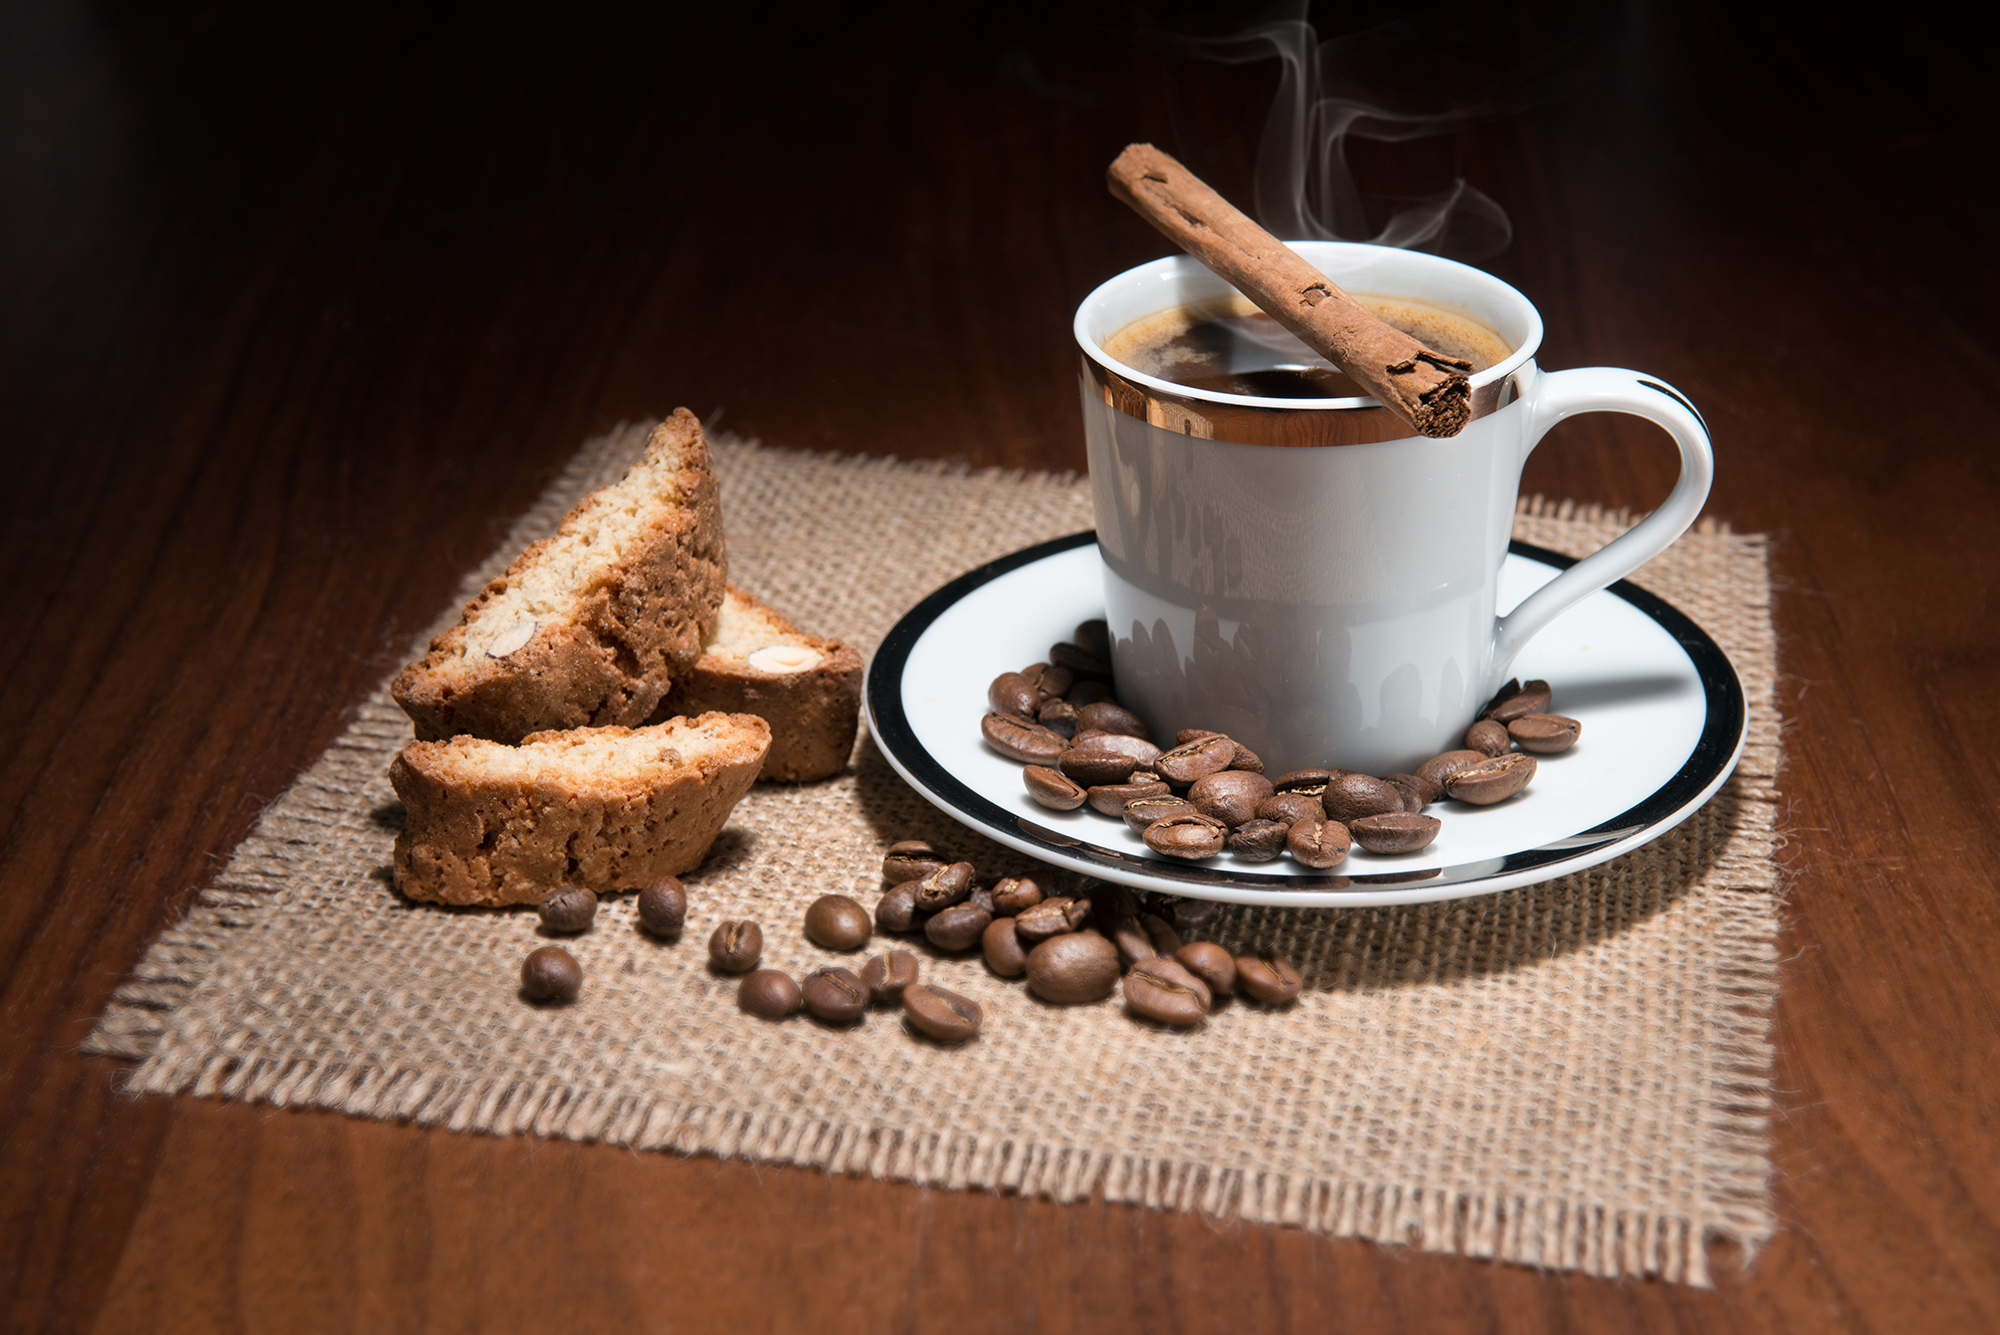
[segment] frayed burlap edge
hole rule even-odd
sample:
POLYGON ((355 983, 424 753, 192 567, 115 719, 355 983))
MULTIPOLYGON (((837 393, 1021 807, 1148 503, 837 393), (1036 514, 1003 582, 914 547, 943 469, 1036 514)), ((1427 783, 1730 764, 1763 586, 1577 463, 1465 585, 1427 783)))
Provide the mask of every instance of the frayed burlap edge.
MULTIPOLYGON (((1179 1211, 1611 1278, 1647 1276, 1708 1287, 1706 1241, 1735 1242, 1749 1260, 1776 1229, 1767 1191, 1772 1052, 1766 1029, 1777 988, 1775 814, 1779 730, 1767 574, 1757 604, 1741 610, 1761 625, 1759 671, 1746 677, 1751 731, 1739 773, 1742 826, 1760 856, 1724 860, 1714 928, 1735 961, 1704 1122, 1712 1137, 1704 1166, 1711 1181, 1739 1184, 1709 1197, 1695 1217, 1611 1210, 1589 1200, 1501 1192, 1440 1190, 1417 1183, 1251 1173, 1211 1164, 1086 1149, 1045 1139, 990 1139, 818 1118, 770 1115, 515 1079, 442 1079, 416 1068, 177 1053, 166 1040, 170 1016, 200 987, 233 940, 260 928, 260 912, 283 882, 268 854, 288 843, 311 840, 314 822, 339 809, 344 795, 324 782, 330 764, 376 759, 406 726, 382 685, 342 736, 271 808, 182 922, 164 931, 113 998, 83 1051, 143 1062, 122 1085, 127 1092, 233 1099, 499 1135, 525 1133, 639 1149, 751 1159, 949 1189, 976 1188, 1067 1203, 1093 1199, 1179 1211)), ((523 545, 549 531, 580 495, 617 475, 621 430, 587 443, 420 640, 438 631, 523 545)), ((1520 501, 1515 536, 1547 546, 1592 549, 1637 521, 1631 513, 1535 496, 1520 501)), ((852 465, 1070 488, 1082 480, 950 464, 870 460, 852 465)), ((1705 519, 1699 530, 1732 538, 1763 562, 1766 541, 1705 519)))

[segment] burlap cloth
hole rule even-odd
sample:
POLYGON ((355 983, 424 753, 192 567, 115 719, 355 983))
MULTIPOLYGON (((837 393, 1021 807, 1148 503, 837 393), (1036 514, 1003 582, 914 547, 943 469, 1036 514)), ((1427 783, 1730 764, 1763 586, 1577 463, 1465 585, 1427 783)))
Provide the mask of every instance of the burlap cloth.
MULTIPOLYGON (((384 773, 411 729, 381 687, 342 736, 263 816, 185 920, 162 935, 101 1020, 89 1050, 143 1059, 130 1088, 323 1108, 467 1131, 534 1134, 823 1167, 927 1184, 1131 1202, 1589 1272, 1705 1283, 1704 1237, 1758 1244, 1774 1227, 1765 1196, 1776 907, 1774 650, 1764 541, 1705 524, 1637 576, 1716 636, 1745 677, 1750 742, 1737 776, 1705 809, 1662 840, 1593 870, 1540 886, 1456 902, 1389 909, 1228 911, 1215 937, 1233 948, 1275 942, 1302 968, 1308 991, 1290 1011, 1229 1005, 1192 1033, 1134 1024, 1116 1002, 1065 1010, 1041 1004, 973 959, 925 959, 926 972, 987 1008, 986 1032, 956 1051, 914 1039, 889 1011, 839 1033, 802 1017, 774 1025, 738 1013, 732 984, 706 971, 705 937, 724 916, 764 922, 768 964, 799 974, 825 960, 796 926, 813 896, 842 890, 873 906, 886 844, 918 836, 961 851, 989 875, 1026 865, 936 812, 897 778, 864 736, 850 775, 813 786, 761 786, 743 801, 690 890, 690 930, 678 945, 656 944, 636 930, 631 898, 605 904, 592 931, 570 944, 588 979, 576 1006, 541 1010, 518 999, 518 962, 542 940, 532 911, 447 911, 400 900, 387 870, 400 813, 384 773)), ((950 577, 1016 547, 1091 526, 1087 481, 786 453, 726 440, 718 445, 733 578, 810 628, 871 651, 902 611, 950 577)), ((644 440, 637 427, 589 443, 463 591, 467 597, 588 489, 616 477, 644 440)), ((1579 555, 1612 538, 1624 517, 1528 504, 1516 525, 1522 539, 1579 555)))

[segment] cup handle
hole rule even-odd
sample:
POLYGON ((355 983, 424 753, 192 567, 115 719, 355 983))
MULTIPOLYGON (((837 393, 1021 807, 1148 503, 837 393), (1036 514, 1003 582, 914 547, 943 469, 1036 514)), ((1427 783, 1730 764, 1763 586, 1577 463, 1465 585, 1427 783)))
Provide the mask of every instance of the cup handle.
POLYGON ((1571 416, 1590 411, 1626 412, 1648 419, 1667 431, 1679 448, 1682 468, 1678 482, 1664 503, 1643 521, 1537 590, 1497 623, 1493 677, 1488 690, 1498 687, 1522 646, 1562 611, 1627 574, 1668 547, 1697 518, 1710 490, 1714 466, 1710 440, 1704 421, 1684 395, 1657 379, 1618 368, 1584 368, 1541 373, 1527 396, 1528 423, 1523 458, 1553 426, 1571 416))

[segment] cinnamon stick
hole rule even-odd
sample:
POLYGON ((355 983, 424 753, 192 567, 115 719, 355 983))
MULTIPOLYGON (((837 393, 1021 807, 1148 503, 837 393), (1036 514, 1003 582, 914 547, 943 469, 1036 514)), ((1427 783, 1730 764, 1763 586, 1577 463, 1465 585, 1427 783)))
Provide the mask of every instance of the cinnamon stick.
POLYGON ((1471 418, 1469 362, 1436 353, 1368 311, 1302 257, 1241 212, 1172 157, 1148 144, 1129 144, 1107 172, 1110 191, 1307 344, 1343 370, 1423 436, 1455 436, 1471 418))

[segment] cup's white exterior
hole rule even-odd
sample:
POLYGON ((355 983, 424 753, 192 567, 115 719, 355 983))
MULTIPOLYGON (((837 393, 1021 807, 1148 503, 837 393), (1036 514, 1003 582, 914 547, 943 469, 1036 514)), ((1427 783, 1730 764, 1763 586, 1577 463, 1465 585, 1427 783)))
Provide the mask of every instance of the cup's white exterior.
MULTIPOLYGON (((1268 771, 1337 766, 1378 774, 1404 771, 1455 746, 1525 639, 1559 611, 1660 551, 1698 514, 1713 469, 1701 420, 1667 387, 1621 370, 1540 373, 1532 360, 1541 336, 1541 319, 1522 295, 1488 274, 1422 253, 1336 243, 1293 244, 1347 290, 1410 296, 1478 317, 1508 340, 1515 355, 1473 378, 1475 387, 1498 383, 1500 406, 1452 438, 1298 447, 1205 439, 1121 412, 1084 377, 1083 409, 1119 695, 1164 740, 1185 726, 1223 730, 1260 753, 1268 771), (1641 413, 1663 424, 1682 446, 1684 474, 1670 502, 1643 525, 1499 622, 1495 604, 1523 463, 1544 432, 1564 416, 1593 407, 1641 413)), ((1173 257, 1127 272, 1095 291, 1078 312, 1075 331, 1083 353, 1135 382, 1223 404, 1259 405, 1299 414, 1368 411, 1373 400, 1251 400, 1163 385, 1105 358, 1100 344, 1129 321, 1176 304, 1224 295, 1228 286, 1189 257, 1173 257)))

